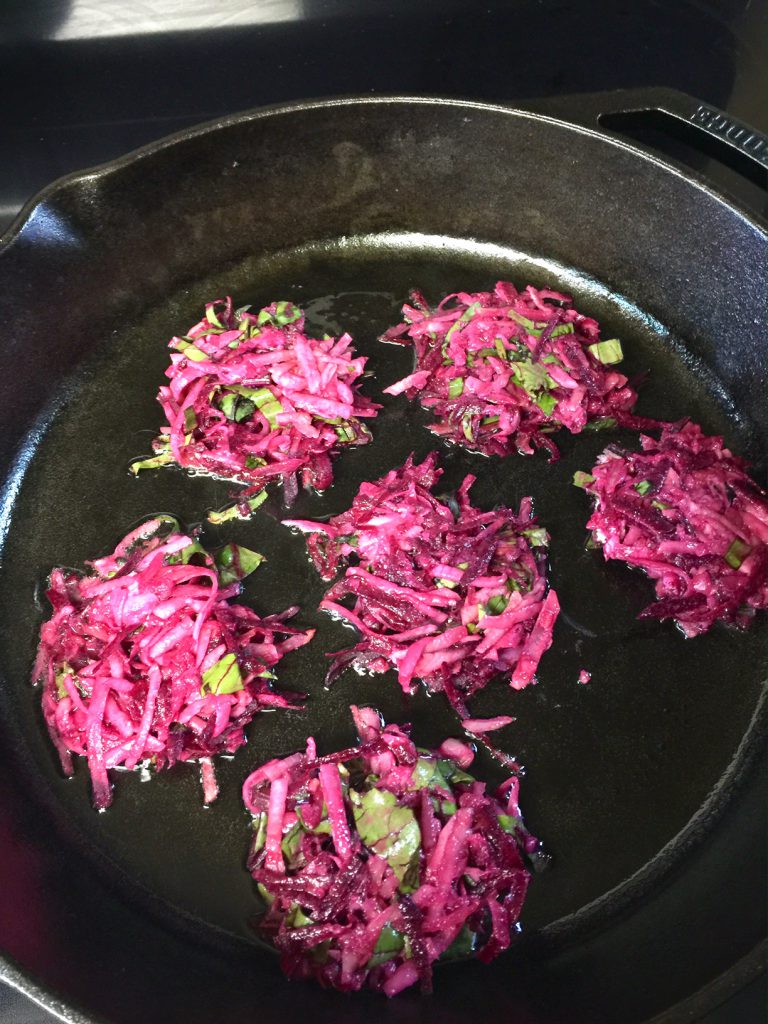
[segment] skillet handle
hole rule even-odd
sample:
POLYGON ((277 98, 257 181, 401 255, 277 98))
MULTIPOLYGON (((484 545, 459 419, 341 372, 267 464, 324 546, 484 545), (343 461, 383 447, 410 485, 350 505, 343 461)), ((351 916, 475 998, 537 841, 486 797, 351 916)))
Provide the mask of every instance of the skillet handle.
POLYGON ((639 126, 642 123, 643 115, 654 115, 673 119, 686 133, 687 143, 726 164, 734 165, 735 157, 737 169, 739 169, 764 189, 768 189, 768 137, 709 104, 706 104, 682 92, 662 87, 586 94, 540 101, 536 103, 536 110, 556 116, 565 117, 585 127, 620 132, 622 127, 632 127, 633 121, 639 126), (746 168, 737 168, 746 161, 746 168))

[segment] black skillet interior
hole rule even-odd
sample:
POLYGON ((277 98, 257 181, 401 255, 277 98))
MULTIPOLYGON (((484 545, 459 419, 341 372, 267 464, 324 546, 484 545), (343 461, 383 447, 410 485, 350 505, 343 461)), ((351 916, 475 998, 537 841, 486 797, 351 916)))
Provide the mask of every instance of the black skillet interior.
MULTIPOLYGON (((590 467, 608 435, 560 436, 562 459, 549 466, 542 456, 486 459, 438 444, 424 427, 427 415, 380 390, 410 370, 409 353, 376 341, 414 285, 434 300, 450 291, 488 288, 497 278, 561 288, 624 344, 627 372, 651 371, 638 410, 664 419, 688 415, 759 460, 764 457, 752 412, 732 401, 737 380, 708 349, 713 326, 704 322, 694 342, 628 294, 595 279, 578 260, 555 262, 515 231, 503 241, 445 207, 446 234, 363 230, 398 228, 403 218, 375 209, 357 226, 346 198, 325 241, 287 247, 253 244, 251 255, 223 259, 213 243, 209 261, 155 268, 147 244, 173 230, 148 219, 126 273, 147 294, 128 297, 124 281, 83 280, 74 300, 93 304, 93 327, 65 373, 54 365, 47 412, 28 436, 28 457, 7 483, 0 632, 5 638, 2 704, 15 783, 30 794, 31 815, 14 811, 20 857, 5 851, 6 871, 22 872, 17 895, 27 909, 12 911, 9 951, 30 970, 110 1020, 135 1020, 138 1004, 144 1020, 245 1020, 257 1004, 264 1022, 311 1012, 316 1019, 462 1020, 473 1005, 521 1021, 642 1020, 729 967, 760 936, 761 912, 748 890, 758 872, 754 836, 743 829, 720 851, 731 789, 749 797, 750 730, 765 680, 765 623, 745 635, 721 628, 691 643, 667 625, 635 621, 652 590, 647 581, 585 549, 586 497, 570 483, 574 470, 590 467), (27 681, 40 622, 48 610, 41 590, 52 565, 76 565, 107 550, 142 517, 166 511, 191 526, 228 500, 229 485, 167 469, 131 478, 127 464, 148 449, 161 418, 154 398, 169 356, 164 343, 199 318, 204 301, 227 294, 256 307, 282 297, 299 303, 317 332, 349 329, 375 376, 365 390, 386 406, 374 425, 374 442, 336 460, 334 487, 323 495, 301 494, 290 515, 316 519, 345 509, 361 482, 437 447, 448 491, 471 471, 477 505, 514 504, 529 493, 552 536, 551 577, 564 606, 552 649, 542 662, 538 685, 516 694, 498 682, 473 701, 476 714, 510 713, 517 719, 497 739, 527 767, 521 795, 528 823, 552 856, 552 866, 532 884, 517 952, 481 972, 472 964, 438 972, 436 998, 425 1005, 413 994, 389 1006, 370 996, 347 1000, 282 981, 273 958, 257 945, 250 922, 258 904, 243 864, 249 835, 238 784, 256 763, 298 748, 310 732, 324 751, 351 741, 350 702, 374 703, 390 721, 412 722, 415 738, 426 745, 460 732, 455 717, 439 698, 404 698, 393 677, 343 676, 329 692, 322 688, 327 653, 350 643, 353 634, 315 610, 324 588, 308 563, 302 539, 279 524, 285 511, 276 492, 250 522, 203 529, 212 544, 231 538, 263 552, 268 560, 246 584, 245 595, 261 613, 300 604, 299 621, 318 628, 316 640, 281 663, 280 683, 311 695, 305 711, 264 715, 250 727, 248 746, 218 769, 222 797, 203 811, 196 770, 182 765, 148 782, 124 773, 115 779, 115 804, 105 815, 92 812, 85 768, 70 782, 61 777, 27 681), (692 935, 688 912, 698 884, 716 888, 738 847, 748 860, 721 924, 723 953, 692 935), (30 864, 46 879, 45 901, 31 888, 30 864), (581 667, 593 673, 588 686, 576 684, 581 667), (681 963, 670 971, 669 950, 681 963)), ((247 218, 288 218, 265 187, 247 218)), ((178 245, 208 243, 189 217, 178 245)), ((79 230, 66 205, 58 202, 59 230, 79 230)), ((498 766, 480 753, 480 772, 498 778, 498 766)), ((369 172, 381 187, 387 163, 372 161, 369 172)), ((170 168, 145 165, 164 188, 170 168)), ((221 185, 204 170, 214 208, 221 185)), ((360 154, 335 150, 337 169, 360 154)), ((305 113, 308 129, 329 116, 305 113)), ((373 204, 363 181, 356 200, 373 204)), ((306 188, 321 187, 306 170, 306 188)), ((437 109, 445 133, 451 118, 437 109)))

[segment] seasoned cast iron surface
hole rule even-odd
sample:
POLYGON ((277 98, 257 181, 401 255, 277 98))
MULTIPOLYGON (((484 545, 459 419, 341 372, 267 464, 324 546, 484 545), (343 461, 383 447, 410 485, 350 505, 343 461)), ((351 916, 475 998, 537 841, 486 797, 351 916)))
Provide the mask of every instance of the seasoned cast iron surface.
MULTIPOLYGON (((204 520, 206 510, 226 503, 230 485, 172 470, 129 476, 128 462, 146 450, 161 417, 153 398, 168 360, 167 338, 194 323, 205 299, 228 293, 257 307, 283 297, 304 305, 317 332, 351 330, 376 377, 366 389, 386 407, 374 424, 374 442, 336 460, 336 485, 323 495, 301 495, 290 516, 319 518, 345 510, 360 483, 435 447, 441 451, 446 491, 456 487, 467 471, 478 475, 472 499, 485 508, 533 494, 539 519, 552 531, 551 577, 564 607, 553 650, 541 662, 540 685, 515 694, 499 681, 472 703, 476 714, 510 713, 518 719, 499 739, 527 768, 522 801, 529 823, 553 857, 552 869, 534 883, 523 918, 526 929, 541 928, 595 900, 637 871, 682 829, 718 781, 749 724, 759 690, 758 677, 731 679, 732 664, 759 664, 765 638, 763 624, 744 636, 721 628, 694 642, 686 642, 671 624, 639 623, 634 618, 650 596, 647 580, 584 549, 588 501, 570 482, 576 468, 589 468, 611 434, 557 435, 564 457, 552 466, 542 457, 485 458, 439 444, 423 426, 429 417, 402 398, 382 397, 379 389, 410 371, 410 352, 376 342, 378 333, 395 321, 410 284, 418 284, 434 299, 451 290, 488 288, 497 277, 573 290, 577 307, 600 319, 605 335, 622 337, 629 373, 652 369, 640 409, 665 418, 687 412, 711 431, 726 431, 737 449, 744 447, 706 382, 649 319, 591 283, 496 252, 491 256, 410 251, 399 255, 371 241, 362 254, 349 245, 292 253, 196 285, 108 339, 69 388, 26 476, 5 555, 19 599, 6 607, 4 629, 17 640, 12 653, 15 677, 23 681, 34 656, 36 627, 49 609, 41 594, 45 577, 52 565, 74 565, 105 551, 143 516, 165 511, 192 525, 204 520), (588 686, 575 683, 582 666, 594 673, 588 686)), ((322 686, 327 653, 353 642, 352 632, 315 610, 325 588, 306 558, 304 541, 278 522, 286 514, 277 491, 250 522, 205 529, 205 537, 217 544, 231 537, 266 554, 267 561, 247 583, 246 596, 262 614, 299 603, 298 621, 318 627, 313 645, 288 657, 280 668, 281 684, 311 693, 306 711, 265 714, 250 727, 250 745, 218 769, 223 796, 204 812, 195 767, 180 766, 144 784, 137 774, 116 774, 115 806, 102 816, 92 812, 84 764, 70 783, 58 778, 53 751, 37 720, 37 695, 23 690, 18 703, 42 772, 56 791, 62 814, 89 835, 95 856, 111 860, 130 885, 143 885, 177 910, 241 938, 253 939, 248 921, 256 906, 249 876, 241 869, 249 831, 238 793, 244 774, 267 758, 295 750, 311 732, 325 751, 348 744, 353 735, 347 707, 353 701, 377 704, 389 720, 413 722, 417 738, 428 745, 461 730, 441 698, 404 698, 394 676, 362 678, 349 672, 328 692, 322 686)), ((493 775, 495 766, 482 756, 483 770, 493 775)))

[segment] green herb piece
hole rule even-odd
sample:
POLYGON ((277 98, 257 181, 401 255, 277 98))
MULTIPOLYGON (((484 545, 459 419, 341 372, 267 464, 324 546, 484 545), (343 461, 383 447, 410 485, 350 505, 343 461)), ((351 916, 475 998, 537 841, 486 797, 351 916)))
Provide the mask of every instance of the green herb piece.
POLYGON ((307 916, 303 911, 298 903, 294 903, 291 907, 285 918, 285 925, 289 928, 294 928, 303 927, 314 923, 311 917, 307 916))
POLYGON ((491 426, 495 425, 499 422, 500 418, 498 415, 494 416, 484 417, 481 421, 481 426, 491 426))
POLYGON ((235 412, 238 401, 238 396, 232 392, 228 392, 220 396, 218 403, 219 407, 228 420, 235 420, 235 412))
POLYGON ((494 341, 494 345, 495 351, 499 359, 506 360, 508 356, 508 352, 504 344, 503 339, 497 337, 494 341))
POLYGON ((476 944, 476 934, 465 923, 462 927, 457 936, 440 957, 440 961, 466 958, 470 956, 474 953, 476 944))
POLYGON ((347 424, 335 428, 336 435, 342 443, 352 443, 356 438, 355 430, 347 424))
POLYGON ((549 543, 549 535, 545 527, 531 527, 523 530, 523 535, 528 538, 530 545, 537 547, 546 547, 549 543))
POLYGON ((464 380, 460 377, 452 379, 449 383, 448 388, 448 394, 450 398, 457 398, 463 393, 464 387, 464 380))
POLYGON ((281 846, 282 852, 289 864, 295 864, 299 854, 304 831, 297 821, 284 835, 282 839, 281 846))
POLYGON ((196 414, 194 409, 190 406, 185 409, 184 415, 185 421, 185 432, 190 433, 197 427, 198 423, 196 414))
POLYGON ((498 814, 498 821, 501 828, 508 834, 514 834, 520 827, 521 823, 520 819, 514 816, 505 814, 498 814))
POLYGON ((170 451, 165 451, 146 459, 134 461, 130 466, 130 470, 134 475, 138 475, 141 470, 158 468, 170 464, 174 462, 174 457, 170 451))
POLYGON ((417 790, 426 787, 432 788, 437 786, 450 791, 450 786, 440 770, 437 759, 429 757, 421 757, 416 761, 411 778, 411 784, 410 788, 417 790))
POLYGON ((240 399, 237 403, 234 416, 235 422, 239 423, 251 417, 255 411, 255 407, 254 403, 247 399, 240 399))
POLYGON ((260 311, 257 318, 257 325, 262 326, 267 324, 271 324, 275 326, 284 326, 294 323, 300 319, 302 315, 302 310, 289 301, 279 301, 274 306, 274 313, 265 308, 260 311))
POLYGON ((214 560, 216 564, 221 585, 226 586, 233 582, 242 580, 252 573, 264 561, 264 556, 257 552, 234 543, 230 542, 215 553, 214 560))
POLYGON ((579 470, 574 473, 573 478, 573 484, 580 488, 586 488, 594 482, 595 478, 592 474, 579 470))
POLYGON ((176 344, 176 349, 184 354, 187 359, 197 362, 206 360, 210 357, 204 352, 189 341, 183 339, 179 339, 176 344))
POLYGON ((168 564, 188 564, 194 555, 202 555, 204 559, 207 557, 208 553, 204 547, 197 541, 193 540, 189 545, 177 552, 167 558, 168 564))
POLYGON ((609 339, 589 345, 588 350, 599 362, 605 365, 612 365, 621 362, 623 358, 623 353, 621 344, 618 339, 609 339))
POLYGON ((551 333, 550 337, 553 338, 567 334, 570 334, 574 333, 574 328, 572 323, 564 323, 556 326, 551 333))
POLYGON ((260 812, 254 817, 252 826, 255 834, 252 848, 254 853, 258 852, 264 847, 266 840, 268 817, 267 812, 260 812))
POLYGON ((367 965, 368 969, 378 966, 398 956, 404 949, 404 936, 390 925, 386 924, 382 929, 378 939, 372 956, 367 965))
POLYGON ((735 569, 739 568, 748 554, 752 551, 752 547, 736 537, 730 546, 724 557, 729 566, 735 569))
POLYGON ((526 360, 513 363, 513 377, 515 381, 530 397, 535 398, 538 392, 553 387, 554 383, 548 375, 545 368, 541 364, 526 360))
POLYGON ((474 783, 476 779, 459 767, 457 763, 451 759, 439 758, 437 763, 443 776, 453 783, 463 782, 470 783, 474 783))
POLYGON ((472 303, 456 321, 451 326, 446 333, 444 344, 447 343, 455 331, 459 330, 465 324, 469 322, 480 307, 480 303, 472 303))
POLYGON ((211 325, 216 328, 223 329, 223 324, 219 320, 214 310, 213 303, 206 305, 206 318, 211 325))
POLYGON ((77 679, 76 675, 71 667, 68 663, 64 662, 60 668, 56 671, 55 680, 59 700, 69 696, 68 692, 65 685, 65 681, 68 676, 76 683, 77 679))
POLYGON ((241 672, 234 652, 226 655, 204 672, 202 678, 201 695, 206 696, 206 690, 215 695, 230 694, 243 690, 244 685, 241 672))
POLYGON ((612 417, 603 417, 587 422, 583 429, 586 431, 594 432, 616 428, 617 424, 616 419, 612 417))
POLYGON ((254 455, 248 455, 243 462, 246 469, 254 469, 266 465, 266 460, 263 459, 254 455))
POLYGON ((261 505, 267 499, 267 493, 266 488, 262 490, 242 503, 238 503, 219 511, 213 511, 208 514, 208 521, 213 524, 218 525, 239 518, 244 519, 248 517, 249 513, 253 511, 261 505), (247 506, 248 511, 242 513, 241 506, 243 503, 247 506))
POLYGON ((471 414, 465 414, 461 419, 463 433, 466 439, 471 443, 474 439, 474 434, 471 421, 471 414))
POLYGON ((643 480, 635 484, 634 483, 634 488, 639 495, 644 496, 653 487, 652 483, 648 480, 643 480))
POLYGON ((268 421, 273 429, 277 426, 276 416, 283 411, 282 405, 269 388, 264 388, 254 389, 242 387, 234 389, 237 393, 248 399, 265 417, 268 421))
POLYGON ((452 787, 454 783, 463 782, 471 783, 475 781, 473 777, 462 770, 453 760, 444 758, 435 758, 429 755, 429 752, 420 750, 421 755, 418 759, 413 771, 412 780, 410 788, 414 790, 426 787, 431 788, 439 788, 452 794, 452 787))
POLYGON ((499 615, 505 610, 508 604, 508 597, 504 595, 493 595, 488 601, 486 606, 487 614, 490 615, 499 615))
POLYGON ((363 843, 376 854, 386 859, 399 881, 399 887, 401 892, 413 892, 418 886, 418 872, 421 837, 420 829, 413 812, 410 808, 398 806, 394 793, 373 788, 361 794, 351 788, 348 792, 352 804, 356 827, 363 843))
POLYGON ((276 318, 279 325, 286 325, 298 321, 301 317, 302 311, 291 302, 281 301, 276 304, 276 318))
POLYGON ((651 501, 651 506, 661 511, 667 510, 672 507, 665 502, 655 499, 651 501))
POLYGON ((551 416, 557 404, 558 400, 555 396, 545 392, 542 392, 535 397, 536 403, 547 416, 551 416))
POLYGON ((257 883, 256 888, 264 904, 267 908, 271 907, 275 898, 262 883, 257 883))
POLYGON ((508 310, 509 317, 526 329, 527 333, 538 338, 546 328, 546 324, 538 324, 513 310, 508 310))

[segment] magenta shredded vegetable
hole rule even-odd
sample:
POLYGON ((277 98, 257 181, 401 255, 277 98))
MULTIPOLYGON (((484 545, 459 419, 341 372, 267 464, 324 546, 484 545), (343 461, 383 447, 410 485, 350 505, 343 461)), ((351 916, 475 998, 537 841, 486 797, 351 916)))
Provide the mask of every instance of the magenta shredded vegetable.
POLYGON ((641 435, 641 453, 610 447, 602 453, 591 473, 577 473, 573 480, 594 498, 594 511, 587 525, 607 559, 619 559, 642 570, 655 581, 657 601, 642 612, 640 618, 673 619, 689 638, 707 631, 718 619, 746 629, 751 623, 757 610, 768 608, 768 496, 745 471, 745 463, 725 448, 721 437, 704 435, 698 425, 686 421, 664 425, 659 440, 641 435))
POLYGON ((381 341, 414 346, 415 370, 405 378, 385 389, 385 393, 416 398, 437 417, 429 429, 442 438, 488 455, 506 455, 515 450, 528 455, 538 446, 547 450, 552 461, 560 456, 550 434, 564 427, 573 433, 617 425, 637 426, 631 412, 638 394, 616 367, 624 356, 618 339, 601 340, 598 322, 576 311, 569 296, 550 290, 527 287, 520 293, 510 282, 497 282, 493 292, 451 294, 432 310, 419 292, 412 292, 410 305, 403 306, 404 322, 384 333, 381 341))
POLYGON ((109 556, 92 561, 86 574, 59 568, 52 570, 47 595, 54 613, 42 627, 32 681, 41 682, 43 714, 66 774, 73 774, 72 753, 86 757, 92 782, 94 806, 102 810, 112 802, 109 769, 166 768, 179 761, 199 760, 206 803, 215 797, 217 791, 211 756, 234 753, 245 741, 244 728, 260 710, 300 706, 300 695, 274 692, 272 669, 286 652, 308 643, 314 632, 286 625, 297 609, 262 618, 248 607, 230 602, 241 591, 240 581, 261 562, 261 555, 233 543, 208 554, 193 535, 185 534, 170 516, 149 520, 126 536, 109 556))
POLYGON ((363 483, 349 510, 325 523, 289 519, 285 522, 308 533, 308 551, 321 575, 328 580, 343 565, 345 574, 327 591, 320 607, 354 625, 363 637, 354 648, 334 654, 327 682, 348 666, 375 674, 394 667, 404 691, 411 692, 416 679, 422 679, 430 691, 443 691, 465 720, 469 715, 463 702, 500 672, 508 676, 512 687, 519 690, 532 682, 542 654, 550 647, 559 605, 555 590, 548 589, 545 572, 548 532, 534 521, 531 498, 523 498, 518 512, 502 507, 484 513, 473 507, 468 496, 475 477, 467 475, 457 493, 453 507, 430 493, 443 471, 436 466, 437 454, 432 452, 420 465, 409 458, 404 467, 389 472, 378 481, 363 483), (341 603, 351 597, 351 608, 341 603))
POLYGON ((234 311, 231 298, 207 303, 205 317, 182 338, 174 337, 169 344, 175 351, 166 374, 171 383, 161 388, 158 397, 168 422, 154 443, 155 456, 132 463, 132 472, 173 463, 187 469, 221 477, 246 486, 233 506, 209 516, 214 523, 247 516, 266 499, 265 486, 272 478, 281 477, 286 505, 291 505, 300 485, 323 491, 333 480, 331 459, 341 446, 365 444, 372 438, 362 419, 375 417, 380 407, 358 393, 366 359, 355 355, 350 335, 314 339, 304 333, 304 313, 290 302, 276 302, 255 314, 246 307, 234 311))
POLYGON ((383 724, 374 709, 351 707, 360 738, 360 745, 321 757, 310 737, 305 752, 264 764, 244 781, 243 800, 253 816, 254 835, 247 864, 266 906, 258 929, 281 953, 281 964, 288 978, 310 978, 343 991, 355 991, 367 986, 391 996, 418 982, 423 991, 431 991, 433 963, 471 955, 487 963, 511 944, 530 878, 529 859, 536 856, 538 843, 523 826, 518 805, 518 778, 510 778, 492 795, 467 772, 474 753, 458 740, 446 741, 438 752, 416 748, 406 728, 383 724))

